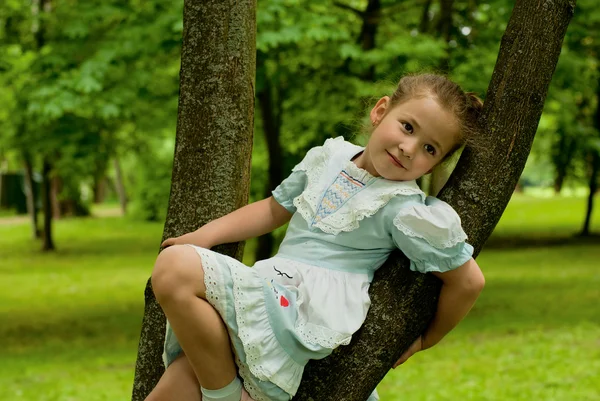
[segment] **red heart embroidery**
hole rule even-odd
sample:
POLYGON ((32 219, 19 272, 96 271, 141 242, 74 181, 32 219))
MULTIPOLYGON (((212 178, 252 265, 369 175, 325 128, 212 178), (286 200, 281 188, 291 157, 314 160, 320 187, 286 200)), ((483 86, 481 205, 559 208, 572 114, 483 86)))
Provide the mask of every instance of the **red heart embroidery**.
POLYGON ((288 307, 289 305, 289 301, 282 295, 280 298, 280 305, 283 307, 288 307))

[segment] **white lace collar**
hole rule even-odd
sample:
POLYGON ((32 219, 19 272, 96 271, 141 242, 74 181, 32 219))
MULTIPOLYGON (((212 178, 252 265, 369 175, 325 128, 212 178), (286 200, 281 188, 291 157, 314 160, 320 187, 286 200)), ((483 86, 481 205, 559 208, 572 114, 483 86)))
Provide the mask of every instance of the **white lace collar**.
POLYGON ((398 195, 420 195, 424 201, 425 195, 414 181, 401 182, 388 180, 374 176, 354 164, 351 159, 360 152, 363 148, 345 141, 341 136, 334 139, 328 139, 323 146, 314 148, 309 151, 303 161, 295 167, 293 171, 304 171, 309 179, 304 191, 294 199, 294 206, 309 225, 320 229, 324 232, 335 235, 341 232, 348 232, 357 229, 360 221, 373 215, 383 207, 394 197, 398 195), (337 210, 318 221, 314 219, 324 194, 335 179, 342 170, 346 171, 349 175, 366 183, 368 187, 352 197, 337 210))

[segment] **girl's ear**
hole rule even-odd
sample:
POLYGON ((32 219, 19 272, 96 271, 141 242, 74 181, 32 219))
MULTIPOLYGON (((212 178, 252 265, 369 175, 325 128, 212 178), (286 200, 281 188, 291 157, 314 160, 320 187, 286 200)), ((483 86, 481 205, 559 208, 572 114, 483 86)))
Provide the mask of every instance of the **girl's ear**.
POLYGON ((374 126, 378 125, 385 115, 389 104, 390 99, 389 96, 384 96, 379 100, 373 108, 370 113, 370 118, 374 126))

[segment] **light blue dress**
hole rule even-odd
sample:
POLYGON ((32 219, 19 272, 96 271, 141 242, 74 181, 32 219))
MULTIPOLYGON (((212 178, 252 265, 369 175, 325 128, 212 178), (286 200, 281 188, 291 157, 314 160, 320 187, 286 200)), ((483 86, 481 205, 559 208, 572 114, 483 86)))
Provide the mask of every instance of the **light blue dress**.
MULTIPOLYGON (((234 259, 203 248, 195 247, 204 268, 207 299, 221 315, 228 328, 241 378, 247 391, 257 401, 288 400, 297 392, 305 365, 311 359, 320 359, 328 356, 337 346, 349 344, 352 335, 363 323, 370 305, 368 290, 375 271, 382 265, 394 249, 400 248, 411 261, 410 268, 423 273, 433 271, 444 272, 462 265, 472 257, 473 248, 465 242, 466 236, 460 225, 460 218, 450 206, 439 200, 425 196, 415 182, 399 182, 371 176, 368 172, 357 167, 351 160, 364 149, 340 138, 326 140, 324 145, 311 149, 303 160, 273 192, 275 200, 293 214, 284 239, 276 256, 258 262, 251 268, 234 259)), ((169 325, 166 334, 164 359, 167 366, 182 351, 169 325)), ((369 400, 378 399, 374 393, 369 400)))

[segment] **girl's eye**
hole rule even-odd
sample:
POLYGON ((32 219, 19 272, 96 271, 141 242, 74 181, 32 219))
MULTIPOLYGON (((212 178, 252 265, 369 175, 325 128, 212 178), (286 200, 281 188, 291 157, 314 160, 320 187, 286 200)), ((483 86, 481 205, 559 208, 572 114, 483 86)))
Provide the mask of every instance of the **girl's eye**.
POLYGON ((436 149, 431 145, 427 144, 426 146, 425 144, 425 149, 430 155, 434 156, 436 153, 436 149))
POLYGON ((407 123, 403 122, 402 124, 405 129, 410 133, 413 133, 413 128, 411 124, 409 123, 407 123))

